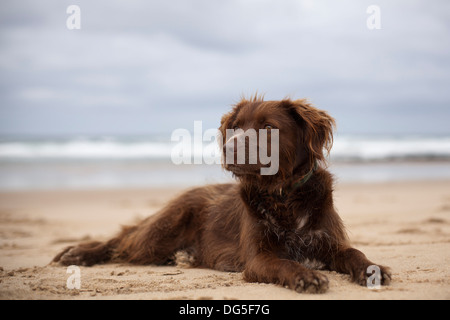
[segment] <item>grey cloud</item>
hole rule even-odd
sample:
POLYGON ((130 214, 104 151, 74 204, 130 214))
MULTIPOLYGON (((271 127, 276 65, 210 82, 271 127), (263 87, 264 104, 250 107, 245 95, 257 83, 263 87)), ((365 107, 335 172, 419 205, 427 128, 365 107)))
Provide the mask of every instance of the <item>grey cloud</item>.
POLYGON ((17 132, 36 132, 85 131, 89 133, 113 132, 145 132, 164 130, 189 120, 204 120, 214 126, 221 116, 240 95, 263 91, 268 99, 278 99, 288 95, 308 98, 337 117, 344 131, 397 131, 450 132, 449 126, 442 126, 450 117, 450 43, 444 40, 450 38, 450 5, 444 0, 431 3, 424 1, 378 1, 382 11, 382 30, 369 31, 366 27, 368 1, 199 1, 172 0, 168 1, 76 1, 82 11, 82 29, 70 31, 65 27, 66 9, 70 1, 21 1, 2 1, 0 15, 0 133, 17 132), (420 127, 418 121, 425 118, 432 124, 420 127), (395 128, 392 118, 400 121, 395 128))

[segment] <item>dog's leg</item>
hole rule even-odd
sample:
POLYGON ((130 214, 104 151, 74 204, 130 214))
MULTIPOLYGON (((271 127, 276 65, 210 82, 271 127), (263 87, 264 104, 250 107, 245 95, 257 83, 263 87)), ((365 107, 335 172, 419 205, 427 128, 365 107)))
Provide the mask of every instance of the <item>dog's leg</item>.
POLYGON ((377 266, 380 271, 380 285, 389 285, 391 278, 391 273, 389 268, 379 265, 375 264, 369 260, 367 258, 362 252, 356 249, 352 248, 346 248, 339 251, 334 255, 333 260, 330 264, 332 270, 342 273, 349 274, 354 282, 358 283, 362 286, 366 286, 368 279, 372 274, 370 266, 377 266))
POLYGON ((169 262, 178 250, 192 247, 200 229, 198 225, 199 221, 199 216, 202 209, 202 203, 190 201, 188 195, 177 199, 159 212, 136 225, 131 227, 124 227, 121 233, 114 238, 106 242, 90 242, 71 247, 65 249, 52 260, 58 262, 64 265, 83 265, 90 266, 95 264, 113 261, 122 261, 140 264, 163 264, 169 262))
POLYGON ((116 256, 122 260, 133 263, 140 264, 164 264, 172 260, 176 252, 183 249, 188 249, 193 246, 198 235, 199 227, 194 226, 197 222, 190 210, 184 210, 179 207, 177 211, 164 211, 154 217, 151 217, 145 220, 136 227, 133 227, 129 230, 125 229, 119 237, 116 249, 116 256))
POLYGON ((148 218, 136 226, 128 227, 124 227, 121 233, 116 237, 106 242, 100 242, 96 241, 80 244, 76 246, 67 247, 52 260, 58 262, 64 265, 79 265, 88 266, 113 261, 124 261, 139 264, 163 264, 169 261, 176 252, 187 244, 183 230, 183 222, 176 219, 176 217, 165 214, 148 218))
POLYGON ((291 260, 282 260, 272 254, 266 253, 261 253, 252 259, 247 264, 244 271, 244 279, 249 282, 258 282, 279 284, 280 285, 285 286, 298 292, 315 293, 323 293, 327 291, 329 282, 326 276, 316 271, 308 269, 299 263, 291 260))
POLYGON ((109 242, 104 243, 104 242, 93 241, 91 242, 83 243, 77 246, 70 246, 66 248, 53 259, 53 262, 58 262, 66 266, 73 265, 92 266, 92 265, 106 262, 110 260, 112 256, 114 246, 109 242))

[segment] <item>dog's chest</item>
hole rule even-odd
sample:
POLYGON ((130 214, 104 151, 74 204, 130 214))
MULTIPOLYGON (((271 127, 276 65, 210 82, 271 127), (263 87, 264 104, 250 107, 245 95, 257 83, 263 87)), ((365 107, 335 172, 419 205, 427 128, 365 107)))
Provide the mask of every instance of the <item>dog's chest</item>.
POLYGON ((324 252, 329 251, 331 246, 330 236, 323 230, 315 230, 311 223, 308 214, 301 214, 297 215, 288 211, 286 205, 280 202, 270 202, 262 201, 253 208, 256 212, 258 216, 259 222, 263 229, 264 235, 276 242, 279 247, 283 249, 290 259, 301 262, 305 266, 312 269, 322 269, 325 265, 321 261, 324 252))

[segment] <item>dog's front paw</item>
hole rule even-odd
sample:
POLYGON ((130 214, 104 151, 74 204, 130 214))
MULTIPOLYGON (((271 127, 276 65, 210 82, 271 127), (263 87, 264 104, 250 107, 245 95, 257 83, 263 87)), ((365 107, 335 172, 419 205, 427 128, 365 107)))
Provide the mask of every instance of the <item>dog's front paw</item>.
POLYGON ((327 277, 319 272, 311 270, 307 270, 301 272, 295 277, 292 289, 300 293, 324 293, 328 290, 329 286, 329 282, 327 277))
POLYGON ((356 269, 351 276, 352 276, 353 281, 357 283, 362 286, 366 286, 369 287, 374 286, 378 284, 383 285, 389 285, 391 281, 392 277, 391 271, 388 267, 377 265, 365 265, 356 269))

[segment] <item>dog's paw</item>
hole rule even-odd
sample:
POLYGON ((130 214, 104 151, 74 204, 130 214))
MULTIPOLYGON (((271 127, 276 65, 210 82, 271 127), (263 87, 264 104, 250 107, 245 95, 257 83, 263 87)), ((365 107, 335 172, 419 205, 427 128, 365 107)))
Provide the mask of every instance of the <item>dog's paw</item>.
POLYGON ((388 267, 377 265, 369 265, 359 268, 353 272, 352 277, 353 281, 357 283, 362 286, 366 286, 369 287, 373 285, 379 284, 385 286, 389 285, 392 279, 392 275, 390 270, 388 267))
POLYGON ((68 247, 63 250, 53 261, 65 266, 74 265, 78 265, 85 266, 89 265, 88 260, 86 256, 86 251, 79 247, 75 247, 71 246, 73 247, 68 247))
MULTIPOLYGON (((74 248, 74 246, 70 246, 68 247, 67 247, 63 250, 57 255, 53 258, 52 262, 57 263, 64 265, 65 265, 63 257, 72 249, 74 248)), ((69 265, 71 264, 66 264, 69 265)))
POLYGON ((103 244, 99 242, 91 242, 89 243, 81 244, 77 246, 71 246, 66 248, 52 260, 56 262, 66 266, 72 265, 87 266, 91 266, 97 263, 103 262, 108 260, 110 256, 109 248, 103 244))
POLYGON ((296 291, 300 293, 324 293, 328 290, 329 286, 329 282, 327 277, 319 272, 311 270, 306 270, 308 271, 303 271, 297 275, 294 281, 293 288, 296 291))

